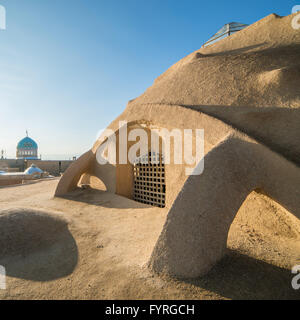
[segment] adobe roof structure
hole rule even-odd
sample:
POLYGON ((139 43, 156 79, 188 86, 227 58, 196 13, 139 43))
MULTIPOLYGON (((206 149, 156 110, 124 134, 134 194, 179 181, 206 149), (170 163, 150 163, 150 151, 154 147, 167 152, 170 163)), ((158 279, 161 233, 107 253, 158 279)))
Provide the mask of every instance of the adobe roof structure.
MULTIPOLYGON (((171 129, 200 128, 205 131, 205 169, 200 176, 185 176, 181 166, 171 166, 166 169, 167 198, 166 205, 169 211, 165 224, 149 262, 149 267, 156 272, 162 272, 183 277, 197 277, 209 271, 225 254, 227 237, 230 226, 237 212, 251 191, 261 192, 280 204, 293 215, 300 219, 300 89, 300 31, 292 28, 292 21, 297 14, 284 17, 273 14, 209 46, 204 47, 192 53, 175 64, 155 80, 153 84, 139 97, 130 101, 122 114, 107 127, 117 133, 119 121, 128 121, 129 127, 136 128, 143 124, 149 127, 154 126, 171 129)), ((99 165, 96 160, 97 149, 106 141, 107 137, 101 136, 90 150, 69 167, 59 182, 55 196, 61 196, 75 189, 82 180, 95 189, 104 187, 107 191, 130 197, 130 183, 126 186, 126 181, 131 179, 130 168, 110 165, 99 165)), ((249 213, 251 218, 251 207, 249 213)))

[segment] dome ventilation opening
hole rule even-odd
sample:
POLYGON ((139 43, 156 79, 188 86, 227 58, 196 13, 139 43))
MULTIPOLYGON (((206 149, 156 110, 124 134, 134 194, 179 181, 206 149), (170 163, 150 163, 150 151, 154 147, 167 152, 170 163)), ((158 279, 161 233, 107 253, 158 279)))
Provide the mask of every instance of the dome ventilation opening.
POLYGON ((166 207, 165 206, 166 189, 165 178, 165 167, 163 159, 163 156, 158 153, 153 152, 149 152, 149 154, 138 158, 134 165, 134 182, 133 199, 138 202, 162 208, 166 207))

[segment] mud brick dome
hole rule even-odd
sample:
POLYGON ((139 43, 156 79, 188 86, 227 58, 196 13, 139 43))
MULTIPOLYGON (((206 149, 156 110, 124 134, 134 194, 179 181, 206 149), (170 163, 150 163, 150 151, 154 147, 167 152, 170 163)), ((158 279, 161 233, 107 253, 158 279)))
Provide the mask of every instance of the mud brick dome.
MULTIPOLYGON (((166 221, 148 264, 152 270, 184 277, 197 277, 207 272, 224 256, 229 229, 239 209, 250 193, 254 191, 265 195, 282 206, 293 215, 300 219, 300 90, 300 31, 292 28, 293 15, 282 17, 273 14, 212 44, 195 51, 172 66, 155 80, 153 84, 139 97, 130 101, 122 114, 110 124, 109 129, 116 134, 118 149, 119 121, 127 121, 128 133, 139 128, 150 131, 152 127, 171 129, 203 129, 205 133, 204 156, 205 169, 200 176, 186 176, 184 166, 173 164, 161 166, 160 177, 164 188, 153 191, 156 171, 152 168, 146 172, 152 172, 150 190, 145 190, 145 185, 139 184, 145 176, 145 172, 137 176, 138 169, 131 164, 101 165, 96 160, 97 149, 108 139, 102 135, 90 150, 69 167, 60 181, 55 196, 61 196, 75 189, 81 184, 88 184, 91 188, 103 190, 146 203, 144 191, 152 195, 147 197, 157 205, 157 210, 168 210, 166 221), (162 196, 163 202, 152 196, 153 192, 162 196)), ((256 204, 248 204, 249 220, 256 204)))

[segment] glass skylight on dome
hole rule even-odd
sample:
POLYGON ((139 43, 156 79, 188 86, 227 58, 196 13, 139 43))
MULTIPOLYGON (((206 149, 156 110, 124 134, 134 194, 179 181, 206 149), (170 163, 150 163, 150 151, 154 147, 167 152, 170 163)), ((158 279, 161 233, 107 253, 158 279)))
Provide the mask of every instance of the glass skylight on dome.
POLYGON ((231 23, 226 24, 213 36, 205 43, 204 43, 203 47, 205 47, 214 43, 234 33, 243 29, 249 25, 235 22, 231 22, 231 23))

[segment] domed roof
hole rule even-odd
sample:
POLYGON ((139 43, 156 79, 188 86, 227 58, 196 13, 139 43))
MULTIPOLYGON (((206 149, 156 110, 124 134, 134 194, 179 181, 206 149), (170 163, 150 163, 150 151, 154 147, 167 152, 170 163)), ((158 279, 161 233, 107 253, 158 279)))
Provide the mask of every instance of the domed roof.
POLYGON ((39 175, 43 173, 43 170, 42 170, 35 165, 33 164, 28 168, 26 169, 24 173, 30 175, 39 175))
POLYGON ((18 143, 17 148, 20 149, 37 149, 38 147, 37 143, 32 139, 27 136, 27 137, 24 138, 18 143))
MULTIPOLYGON (((145 120, 157 110, 167 110, 171 108, 179 110, 183 108, 201 112, 235 127, 267 145, 273 150, 279 150, 284 156, 298 164, 300 157, 299 131, 300 107, 299 89, 300 77, 300 30, 294 30, 291 26, 296 14, 282 17, 273 14, 232 35, 192 53, 175 64, 156 79, 152 85, 139 97, 129 102, 123 114, 126 120, 137 118, 137 112, 140 116, 145 109, 145 120)), ((160 118, 161 122, 169 116, 161 113, 160 118)), ((188 123, 189 119, 182 119, 188 123)))
POLYGON ((300 68, 300 32, 294 30, 291 26, 293 16, 281 17, 271 15, 234 34, 210 45, 200 49, 182 59, 171 67, 156 79, 153 84, 139 97, 129 102, 128 107, 139 105, 143 108, 147 108, 149 104, 171 105, 176 106, 225 106, 278 107, 293 108, 300 107, 299 90, 300 68))

